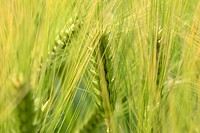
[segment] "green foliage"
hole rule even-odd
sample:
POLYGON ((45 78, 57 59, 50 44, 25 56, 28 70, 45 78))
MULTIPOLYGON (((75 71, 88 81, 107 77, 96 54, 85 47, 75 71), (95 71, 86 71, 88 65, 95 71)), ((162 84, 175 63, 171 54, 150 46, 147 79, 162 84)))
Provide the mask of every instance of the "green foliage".
POLYGON ((84 133, 97 132, 127 133, 132 132, 141 133, 166 133, 170 132, 181 133, 196 133, 200 132, 200 99, 200 80, 199 75, 200 69, 200 19, 199 15, 200 11, 200 2, 197 0, 178 0, 174 1, 156 0, 142 0, 140 1, 128 0, 126 2, 118 0, 100 0, 94 1, 86 0, 82 1, 78 0, 40 0, 36 1, 28 0, 6 0, 0 0, 0 119, 0 133, 34 133, 38 132, 45 133, 58 132, 63 133, 67 132, 84 133))

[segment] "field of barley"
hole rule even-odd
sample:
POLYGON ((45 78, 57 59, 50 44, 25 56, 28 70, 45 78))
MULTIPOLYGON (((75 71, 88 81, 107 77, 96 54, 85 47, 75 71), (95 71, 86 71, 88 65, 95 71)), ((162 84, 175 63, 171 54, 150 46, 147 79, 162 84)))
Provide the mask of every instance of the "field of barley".
POLYGON ((0 0, 0 133, 200 133, 200 0, 0 0))

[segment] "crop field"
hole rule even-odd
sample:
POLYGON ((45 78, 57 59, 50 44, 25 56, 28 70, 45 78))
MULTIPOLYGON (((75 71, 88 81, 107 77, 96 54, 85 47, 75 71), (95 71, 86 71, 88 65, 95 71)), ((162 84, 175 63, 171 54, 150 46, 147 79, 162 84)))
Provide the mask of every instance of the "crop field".
POLYGON ((200 133, 200 0, 0 0, 0 133, 200 133))

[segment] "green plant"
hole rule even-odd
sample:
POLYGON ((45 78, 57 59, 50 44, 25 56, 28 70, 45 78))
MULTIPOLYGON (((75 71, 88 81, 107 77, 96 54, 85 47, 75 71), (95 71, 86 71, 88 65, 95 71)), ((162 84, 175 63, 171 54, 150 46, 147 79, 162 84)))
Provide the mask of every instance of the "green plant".
POLYGON ((82 133, 93 132, 110 132, 114 133, 123 132, 166 133, 170 132, 181 133, 185 132, 192 133, 200 131, 199 99, 200 95, 199 63, 200 49, 199 45, 200 39, 200 19, 199 15, 200 11, 200 2, 197 0, 178 0, 174 1, 156 0, 145 0, 139 1, 127 0, 126 2, 118 0, 102 0, 94 1, 86 0, 82 1, 78 0, 42 0, 34 1, 28 0, 24 1, 20 0, 0 0, 0 119, 0 133, 15 132, 59 132, 63 133, 68 132, 82 133))

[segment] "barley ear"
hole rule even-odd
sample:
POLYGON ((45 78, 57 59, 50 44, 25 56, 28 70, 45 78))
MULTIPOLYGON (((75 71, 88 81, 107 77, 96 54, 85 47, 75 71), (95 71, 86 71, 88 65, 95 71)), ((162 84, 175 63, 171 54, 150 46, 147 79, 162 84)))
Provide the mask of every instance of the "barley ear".
POLYGON ((82 21, 83 20, 79 18, 78 15, 75 15, 75 16, 69 19, 64 26, 60 31, 56 37, 54 42, 52 50, 50 51, 48 56, 44 63, 42 61, 38 70, 38 77, 40 77, 41 71, 43 68, 46 71, 50 69, 51 70, 52 68, 56 69, 60 69, 62 65, 66 62, 69 51, 71 47, 71 43, 72 39, 74 39, 78 33, 81 28, 83 23, 82 21))
POLYGON ((91 90, 93 99, 96 104, 97 107, 101 113, 101 114, 105 120, 105 122, 107 126, 107 132, 111 132, 111 120, 112 118, 115 105, 116 98, 116 94, 114 85, 114 81, 113 62, 113 54, 111 50, 111 45, 108 43, 109 39, 108 41, 109 34, 103 33, 100 39, 98 44, 95 48, 90 60, 90 64, 89 71, 90 75, 92 75, 92 85, 91 90))
POLYGON ((16 77, 12 82, 15 89, 17 89, 22 95, 21 94, 19 98, 18 96, 18 100, 20 101, 16 109, 17 110, 20 126, 19 128, 22 133, 34 133, 38 132, 39 128, 39 122, 36 117, 36 115, 40 113, 41 109, 40 111, 39 105, 37 105, 37 100, 34 95, 33 92, 31 85, 26 82, 25 82, 22 80, 15 80, 17 79, 21 79, 16 77))

